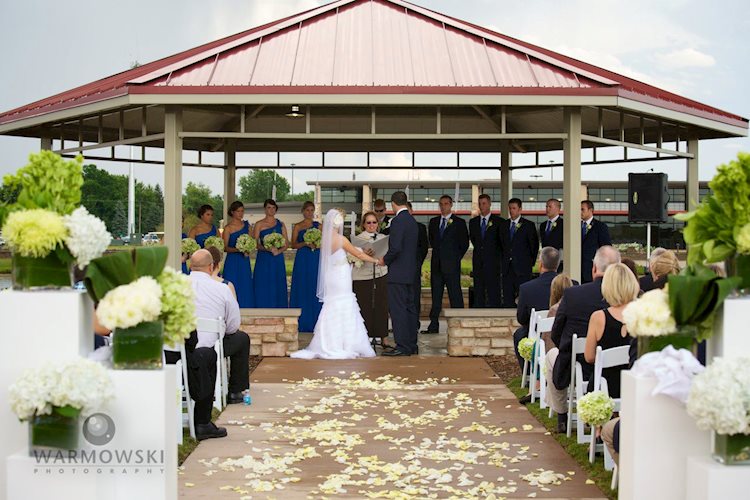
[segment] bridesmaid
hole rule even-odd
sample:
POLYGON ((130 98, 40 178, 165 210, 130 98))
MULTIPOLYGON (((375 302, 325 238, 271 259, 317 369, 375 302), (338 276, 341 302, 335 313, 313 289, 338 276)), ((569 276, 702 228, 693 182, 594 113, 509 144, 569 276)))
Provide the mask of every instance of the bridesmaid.
POLYGON ((308 229, 313 228, 320 229, 320 223, 313 220, 315 207, 313 202, 307 200, 302 207, 303 220, 294 225, 292 236, 292 247, 297 250, 295 257, 291 285, 290 308, 301 308, 301 314, 299 320, 299 332, 313 332, 322 306, 316 294, 319 264, 319 253, 314 245, 303 240, 308 229))
POLYGON ((217 235, 218 234, 216 226, 213 223, 214 210, 212 206, 207 204, 201 206, 198 211, 198 217, 200 218, 200 222, 190 230, 189 237, 196 240, 196 241, 201 248, 204 248, 205 241, 208 237, 217 235))
POLYGON ((275 217, 278 207, 274 199, 267 199, 264 203, 265 217, 257 222, 254 227, 254 236, 257 241, 257 255, 255 267, 255 308, 288 308, 288 298, 284 252, 288 245, 287 231, 285 225, 275 217), (272 248, 266 249, 263 245, 263 238, 272 233, 278 233, 284 236, 285 243, 281 249, 272 248))
POLYGON ((235 248, 237 239, 243 234, 250 234, 249 222, 244 220, 244 204, 240 201, 234 201, 228 209, 229 221, 225 227, 222 236, 227 257, 224 264, 223 277, 234 285, 238 302, 240 308, 250 308, 255 307, 252 271, 249 257, 235 248))
MULTIPOLYGON (((181 253, 181 262, 182 260, 181 269, 183 274, 189 275, 189 270, 187 264, 188 255, 183 253, 182 255, 181 253)), ((183 231, 181 238, 184 239, 188 237, 183 231)))

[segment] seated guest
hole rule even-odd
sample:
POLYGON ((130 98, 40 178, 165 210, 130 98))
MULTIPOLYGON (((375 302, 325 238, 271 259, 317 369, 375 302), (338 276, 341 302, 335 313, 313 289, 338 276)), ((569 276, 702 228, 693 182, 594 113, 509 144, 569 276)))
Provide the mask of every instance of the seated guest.
MULTIPOLYGON (((201 318, 225 318, 226 332, 223 343, 225 356, 231 359, 231 371, 229 375, 229 394, 226 401, 230 404, 243 402, 242 392, 249 388, 249 338, 244 332, 238 331, 240 320, 239 306, 229 287, 216 281, 212 276, 214 264, 209 250, 202 249, 194 253, 190 259, 191 269, 190 278, 195 295, 196 317, 201 318)), ((215 426, 211 421, 211 415, 216 379, 217 358, 214 346, 218 338, 217 334, 195 330, 186 342, 186 350, 191 398, 195 401, 194 417, 197 440, 227 436, 227 429, 215 426)), ((165 353, 168 362, 175 363, 180 354, 169 351, 165 353)))
POLYGON ((210 276, 216 281, 222 283, 228 286, 236 300, 236 291, 234 285, 229 281, 219 275, 221 270, 221 263, 223 256, 222 252, 217 248, 212 246, 212 247, 207 248, 211 255, 213 263, 213 270, 210 276))
MULTIPOLYGON (((634 260, 633 260, 629 258, 621 258, 621 263, 627 267, 633 274, 636 279, 638 279, 638 275, 637 266, 634 260)), ((639 286, 640 288, 640 283, 639 286)))
POLYGON ((602 440, 607 448, 615 463, 619 465, 619 444, 620 422, 620 417, 615 417, 608 422, 602 427, 601 434, 602 440))
POLYGON ((560 254, 558 250, 552 247, 544 247, 540 253, 539 265, 540 273, 539 277, 526 282, 520 285, 517 312, 517 320, 521 326, 514 333, 514 348, 519 365, 523 370, 524 360, 518 352, 518 346, 521 340, 528 336, 530 322, 531 310, 542 311, 548 309, 550 301, 550 290, 552 281, 557 275, 557 270, 560 260, 560 254))
POLYGON ((670 250, 666 250, 650 262, 650 271, 653 281, 653 289, 657 288, 662 289, 666 286, 669 275, 679 274, 681 269, 679 261, 675 253, 670 250))
MULTIPOLYGON (((620 254, 615 248, 606 245, 599 248, 595 254, 592 267, 593 282, 578 286, 574 286, 565 290, 556 314, 551 336, 553 342, 557 347, 550 349, 546 355, 547 401, 549 405, 558 415, 557 432, 566 432, 567 416, 567 390, 570 381, 571 349, 573 335, 577 334, 580 338, 586 336, 589 320, 593 312, 607 307, 601 292, 602 279, 608 266, 620 263, 620 254)), ((583 364, 584 379, 588 379, 593 368, 580 355, 579 360, 583 364)))
MULTIPOLYGON (((604 299, 610 306, 606 309, 595 311, 589 321, 584 356, 586 361, 593 365, 596 358, 597 347, 601 346, 602 350, 623 346, 629 346, 632 340, 625 327, 622 316, 623 311, 628 304, 637 298, 640 291, 639 284, 631 270, 623 264, 615 264, 608 267, 604 275, 601 288, 601 292, 604 299)), ((602 377, 606 379, 610 397, 619 398, 620 394, 620 372, 625 366, 619 366, 602 369, 602 377)), ((588 391, 594 391, 594 375, 589 377, 588 391)))
POLYGON ((660 247, 652 249, 648 263, 648 268, 645 275, 639 279, 640 288, 644 292, 650 291, 654 288, 653 283, 653 278, 651 274, 651 268, 652 264, 666 249, 660 247))
POLYGON ((549 309, 547 317, 553 317, 556 315, 564 290, 574 285, 573 280, 566 274, 558 274, 552 281, 550 289, 550 296, 549 309))

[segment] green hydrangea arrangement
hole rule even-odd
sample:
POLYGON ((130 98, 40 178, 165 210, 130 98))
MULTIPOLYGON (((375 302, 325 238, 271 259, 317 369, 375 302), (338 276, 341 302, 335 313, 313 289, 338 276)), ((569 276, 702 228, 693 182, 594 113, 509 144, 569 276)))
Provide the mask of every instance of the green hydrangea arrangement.
POLYGON ((594 426, 599 426, 603 425, 611 419, 615 406, 614 400, 601 391, 593 391, 583 396, 577 403, 577 412, 579 417, 584 422, 594 426))
POLYGON ((218 249, 219 251, 224 252, 224 243, 222 239, 218 236, 210 236, 205 240, 204 244, 204 248, 214 247, 218 249))
POLYGON ((181 253, 184 254, 190 255, 196 251, 200 249, 200 247, 195 239, 191 238, 183 238, 181 244, 181 253))
POLYGON ((307 230, 304 235, 303 240, 307 243, 314 244, 315 248, 319 248, 321 243, 322 233, 319 229, 313 227, 307 230))
POLYGON ((278 233, 270 233, 263 238, 263 246, 269 249, 274 248, 279 249, 283 247, 285 243, 285 240, 282 234, 278 233))
POLYGON ((185 275, 166 266, 157 279, 162 291, 161 300, 161 312, 160 317, 164 323, 164 341, 166 345, 177 346, 185 340, 196 327, 197 321, 195 310, 195 298, 190 279, 185 275))
POLYGON ((245 254, 249 254, 257 249, 257 245, 256 240, 247 234, 241 234, 237 239, 235 244, 235 248, 245 254))
POLYGON ((518 347, 518 351, 522 358, 528 361, 530 361, 532 358, 535 345, 535 340, 534 340, 527 337, 522 339, 519 343, 518 347))
POLYGON ((3 227, 3 235, 12 251, 24 257, 41 258, 45 257, 58 248, 64 247, 64 241, 68 234, 63 217, 55 212, 43 209, 31 209, 12 212, 8 217, 3 227))

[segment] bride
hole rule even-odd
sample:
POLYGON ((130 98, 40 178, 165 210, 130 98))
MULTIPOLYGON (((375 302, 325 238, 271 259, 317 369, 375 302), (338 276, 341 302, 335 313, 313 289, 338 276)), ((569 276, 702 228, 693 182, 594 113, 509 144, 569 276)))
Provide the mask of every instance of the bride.
POLYGON ((371 346, 357 300, 352 290, 351 266, 347 260, 347 253, 365 262, 376 263, 378 261, 352 245, 343 235, 344 218, 337 209, 330 209, 326 215, 322 230, 320 261, 317 288, 317 295, 323 305, 314 330, 314 336, 310 344, 306 349, 291 353, 290 357, 305 359, 321 358, 326 359, 348 359, 362 357, 374 357, 376 354, 371 346))

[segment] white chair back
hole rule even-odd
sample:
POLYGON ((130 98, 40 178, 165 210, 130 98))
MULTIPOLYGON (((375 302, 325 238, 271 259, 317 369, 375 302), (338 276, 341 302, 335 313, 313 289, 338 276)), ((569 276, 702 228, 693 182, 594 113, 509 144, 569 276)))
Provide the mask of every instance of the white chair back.
POLYGON ((542 333, 546 333, 551 331, 554 323, 555 318, 554 317, 546 317, 542 319, 538 319, 536 326, 537 331, 537 335, 541 336, 542 333))
POLYGON ((618 347, 602 350, 601 346, 598 346, 596 352, 596 357, 594 369, 594 390, 601 390, 602 386, 602 373, 603 369, 608 368, 626 365, 629 365, 629 352, 630 346, 626 345, 618 347))
MULTIPOLYGON (((582 389, 578 387, 582 381, 582 372, 580 376, 581 380, 577 380, 576 373, 576 359, 578 354, 583 354, 585 347, 586 337, 578 338, 578 334, 574 334, 571 345, 571 354, 570 381, 568 391, 568 410, 567 433, 567 437, 571 437, 572 433, 572 423, 574 418, 577 418, 577 414, 572 411, 575 406, 577 396, 582 389)), ((578 422, 578 428, 582 428, 582 424, 578 422)), ((584 441, 580 441, 581 437, 579 433, 579 443, 584 441)))
MULTIPOLYGON (((529 326, 527 334, 528 338, 535 340, 539 339, 539 334, 537 332, 537 323, 540 318, 546 318, 548 311, 541 311, 537 312, 534 307, 531 309, 529 326)), ((532 401, 534 396, 534 390, 531 386, 530 380, 532 375, 534 374, 535 363, 536 363, 535 357, 532 357, 531 366, 528 360, 524 360, 524 365, 522 371, 521 387, 525 387, 528 382, 531 389, 532 401)))

